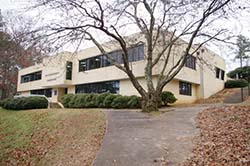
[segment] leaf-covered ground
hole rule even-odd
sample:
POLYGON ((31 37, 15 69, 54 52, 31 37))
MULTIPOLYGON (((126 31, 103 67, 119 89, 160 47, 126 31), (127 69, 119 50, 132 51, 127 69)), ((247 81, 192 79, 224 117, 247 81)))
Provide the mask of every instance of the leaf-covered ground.
POLYGON ((246 166, 250 165, 250 106, 231 106, 229 107, 220 108, 214 109, 209 109, 202 112, 198 115, 197 119, 198 125, 201 131, 199 138, 197 138, 196 143, 196 147, 193 152, 193 156, 186 161, 185 165, 194 165, 201 166, 205 165, 214 166, 219 166, 223 165, 230 166, 246 166))
POLYGON ((92 162, 100 146, 105 130, 105 116, 102 112, 93 110, 41 110, 19 111, 19 112, 0 110, 0 165, 69 165, 91 165, 92 162))
POLYGON ((231 89, 224 89, 221 91, 217 93, 206 99, 199 100, 195 103, 200 104, 210 104, 219 103, 223 103, 225 99, 227 96, 231 96, 232 95, 238 91, 238 88, 233 88, 231 89))

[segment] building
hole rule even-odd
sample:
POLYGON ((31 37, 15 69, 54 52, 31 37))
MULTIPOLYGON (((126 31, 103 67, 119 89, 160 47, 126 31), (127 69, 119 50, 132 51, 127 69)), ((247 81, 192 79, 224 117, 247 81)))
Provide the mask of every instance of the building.
MULTIPOLYGON (((96 46, 82 50, 75 55, 68 52, 61 53, 55 56, 44 59, 42 63, 20 70, 18 77, 18 86, 17 90, 20 95, 41 94, 45 95, 50 98, 52 102, 57 102, 62 95, 70 93, 100 93, 107 92, 116 93, 124 95, 138 95, 138 93, 135 89, 125 73, 109 63, 106 57, 100 53, 96 46)), ((208 49, 203 47, 201 47, 199 53, 205 58, 198 63, 198 55, 189 58, 185 66, 173 80, 164 87, 164 91, 171 91, 178 99, 177 103, 190 103, 194 102, 198 99, 208 98, 210 96, 224 88, 225 74, 225 60, 208 49)), ((145 60, 144 53, 147 47, 143 44, 145 39, 139 34, 135 34, 127 38, 139 41, 140 44, 129 49, 130 54, 129 59, 133 71, 136 77, 143 86, 146 86, 144 75, 145 60)), ((122 52, 116 49, 115 44, 109 42, 102 45, 110 50, 109 55, 113 57, 118 63, 122 62, 119 56, 122 52)), ((170 62, 174 64, 178 56, 180 51, 184 51, 181 45, 175 48, 176 51, 170 57, 170 62)), ((155 83, 160 71, 161 63, 153 71, 154 81, 155 83)), ((183 44, 187 44, 183 41, 179 42, 183 44)), ((197 48, 193 45, 193 49, 197 48)))

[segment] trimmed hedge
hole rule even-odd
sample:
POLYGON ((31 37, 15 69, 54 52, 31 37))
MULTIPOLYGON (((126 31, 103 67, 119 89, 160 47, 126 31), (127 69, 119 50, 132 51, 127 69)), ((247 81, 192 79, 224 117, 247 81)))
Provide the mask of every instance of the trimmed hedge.
MULTIPOLYGON (((65 108, 114 108, 118 109, 131 108, 141 108, 141 98, 137 96, 133 95, 134 96, 124 96, 116 94, 106 93, 102 93, 104 94, 70 94, 64 95, 61 99, 61 101, 65 108)), ((173 94, 174 93, 168 92, 162 92, 161 99, 162 97, 162 105, 172 104, 173 103, 177 100, 173 94)))
POLYGON ((161 97, 162 105, 167 106, 168 104, 172 104, 176 102, 177 100, 173 93, 172 92, 164 91, 163 93, 162 91, 161 97))
POLYGON ((98 94, 96 98, 95 105, 100 108, 103 108, 104 106, 104 102, 105 98, 110 94, 108 93, 101 93, 103 94, 98 94))
POLYGON ((140 97, 133 95, 135 96, 130 96, 128 102, 129 103, 127 103, 129 108, 141 108, 141 101, 140 97))
POLYGON ((118 96, 114 98, 111 104, 112 109, 113 108, 120 109, 125 108, 129 108, 128 103, 128 102, 130 98, 131 97, 125 96, 118 96))
POLYGON ((245 80, 229 80, 225 82, 225 88, 240 88, 248 86, 248 82, 245 80))
POLYGON ((24 97, 16 98, 6 99, 0 102, 0 106, 5 109, 12 110, 23 110, 34 109, 38 109, 47 108, 48 106, 48 102, 46 98, 45 97, 33 96, 31 97, 24 97))
POLYGON ((71 100, 71 99, 74 95, 73 94, 70 94, 62 96, 61 101, 61 102, 64 106, 65 108, 69 108, 69 103, 71 100))
POLYGON ((112 94, 108 94, 105 98, 103 102, 104 107, 107 108, 112 108, 112 103, 115 98, 121 95, 112 94))

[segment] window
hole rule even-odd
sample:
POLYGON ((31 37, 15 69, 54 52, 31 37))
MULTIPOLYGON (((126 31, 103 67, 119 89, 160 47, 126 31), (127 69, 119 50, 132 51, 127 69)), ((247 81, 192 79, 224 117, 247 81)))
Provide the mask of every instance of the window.
POLYGON ((216 78, 223 80, 225 79, 225 71, 217 67, 215 69, 216 74, 216 78))
POLYGON ((73 63, 68 61, 66 63, 66 80, 72 80, 72 67, 73 63))
MULTIPOLYGON (((79 72, 84 71, 95 69, 103 67, 107 67, 112 65, 109 61, 107 57, 104 55, 98 55, 100 56, 93 57, 79 61, 79 72)), ((144 58, 144 46, 142 43, 141 45, 129 48, 128 49, 128 58, 129 62, 133 62, 143 60, 144 58)), ((115 51, 107 53, 109 54, 107 55, 116 61, 117 63, 122 64, 123 62, 122 55, 122 51, 115 51)))
POLYGON ((225 71, 223 70, 221 70, 221 80, 224 80, 225 78, 225 71))
POLYGON ((189 57, 188 55, 188 57, 185 64, 186 67, 196 70, 196 57, 190 55, 189 57))
POLYGON ((185 95, 192 96, 192 84, 190 83, 180 81, 179 84, 179 92, 181 95, 185 95))
POLYGON ((57 96, 57 90, 54 90, 54 96, 57 96))
POLYGON ((38 71, 38 72, 31 73, 26 75, 21 76, 21 83, 31 82, 32 81, 41 80, 42 76, 42 71, 38 71))
POLYGON ((216 70, 216 78, 218 78, 219 80, 220 76, 220 69, 216 67, 215 72, 216 70))
POLYGON ((68 94, 68 88, 65 88, 64 90, 64 94, 68 94))
POLYGON ((79 71, 86 71, 87 69, 87 60, 83 60, 79 61, 79 71))
POLYGON ((119 81, 106 81, 108 82, 104 82, 94 83, 86 84, 76 85, 76 89, 75 92, 78 93, 103 93, 107 92, 112 93, 119 93, 119 81))
POLYGON ((42 89, 38 90, 33 90, 32 89, 31 94, 36 95, 45 95, 47 97, 51 97, 52 95, 52 89, 42 89))

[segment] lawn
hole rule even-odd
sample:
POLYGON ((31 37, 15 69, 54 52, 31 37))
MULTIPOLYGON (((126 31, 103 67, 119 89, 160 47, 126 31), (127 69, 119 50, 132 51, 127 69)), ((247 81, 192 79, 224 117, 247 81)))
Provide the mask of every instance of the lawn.
POLYGON ((59 110, 54 109, 48 110, 11 111, 9 111, 0 109, 0 165, 90 165, 95 157, 96 154, 100 147, 105 130, 105 114, 96 110, 59 110))

